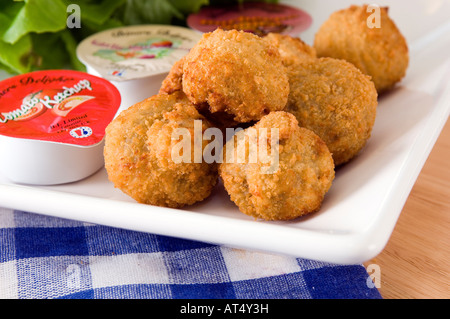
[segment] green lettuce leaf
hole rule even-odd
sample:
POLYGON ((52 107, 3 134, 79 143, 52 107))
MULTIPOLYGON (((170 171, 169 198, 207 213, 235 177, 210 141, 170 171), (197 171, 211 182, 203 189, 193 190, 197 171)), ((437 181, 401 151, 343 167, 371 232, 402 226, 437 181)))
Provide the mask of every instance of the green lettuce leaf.
POLYGON ((0 41, 0 64, 1 68, 12 74, 21 73, 25 73, 30 70, 31 60, 32 44, 31 37, 28 35, 21 38, 13 44, 7 43, 3 41, 0 41))
MULTIPOLYGON (((7 11, 2 9, 0 13, 0 67, 10 73, 21 73, 29 71, 29 60, 28 58, 31 53, 32 49, 32 42, 29 36, 22 37, 20 40, 15 42, 14 44, 5 42, 6 41, 1 40, 10 25, 11 25, 12 19, 8 16, 7 11)), ((16 11, 21 7, 17 6, 12 10, 11 10, 13 6, 9 7, 10 11, 9 13, 16 11)))
POLYGON ((203 6, 209 5, 210 1, 208 0, 194 0, 190 1, 182 0, 169 0, 169 1, 172 5, 174 7, 179 11, 185 16, 189 15, 189 14, 198 12, 201 8, 203 6))
POLYGON ((128 0, 125 8, 123 17, 123 21, 126 25, 130 25, 141 24, 151 21, 155 24, 170 24, 173 17, 179 18, 179 19, 183 18, 183 14, 167 0, 154 0, 150 1, 140 0, 128 0))
POLYGON ((65 30, 60 33, 62 42, 64 43, 64 46, 69 58, 70 63, 73 69, 81 71, 86 71, 86 67, 81 63, 77 57, 76 52, 76 50, 78 43, 74 37, 70 32, 69 30, 65 30))
POLYGON ((48 69, 57 69, 64 68, 67 60, 67 53, 65 49, 63 41, 61 41, 61 37, 59 32, 55 33, 51 33, 30 33, 32 41, 33 50, 31 54, 30 61, 31 63, 30 68, 31 70, 48 69))
POLYGON ((88 0, 80 0, 76 1, 70 0, 63 0, 66 7, 72 4, 76 4, 80 7, 81 15, 81 21, 84 22, 89 21, 101 25, 107 22, 119 8, 123 7, 126 4, 127 0, 100 0, 96 1, 88 0))
POLYGON ((25 0, 20 10, 19 10, 6 31, 2 34, 2 40, 7 43, 14 44, 23 36, 32 32, 36 33, 51 32, 56 32, 62 30, 66 27, 66 6, 59 0, 25 0))

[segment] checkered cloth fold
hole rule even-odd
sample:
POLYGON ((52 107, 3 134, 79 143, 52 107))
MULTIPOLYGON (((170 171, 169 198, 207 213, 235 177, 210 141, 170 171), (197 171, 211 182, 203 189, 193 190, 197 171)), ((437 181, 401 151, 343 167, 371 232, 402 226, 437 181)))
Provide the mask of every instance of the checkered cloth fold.
POLYGON ((374 299, 382 298, 377 289, 370 285, 368 273, 362 265, 342 266, 307 260, 230 248, 206 243, 132 231, 0 208, 0 298, 17 299, 69 298, 86 299, 259 299, 355 298, 374 299))

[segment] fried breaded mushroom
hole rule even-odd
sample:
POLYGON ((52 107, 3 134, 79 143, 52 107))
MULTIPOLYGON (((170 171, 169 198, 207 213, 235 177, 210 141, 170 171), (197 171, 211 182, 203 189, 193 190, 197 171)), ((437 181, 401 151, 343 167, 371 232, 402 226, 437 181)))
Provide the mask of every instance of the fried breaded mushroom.
MULTIPOLYGON (((166 77, 163 81, 159 91, 160 94, 171 94, 175 92, 183 92, 182 81, 184 61, 184 57, 178 61, 174 64, 166 77)), ((239 122, 235 121, 233 115, 226 113, 222 111, 213 113, 212 114, 208 108, 198 108, 202 115, 206 117, 212 124, 224 130, 227 128, 232 128, 238 126, 239 122)))
POLYGON ((319 29, 315 36, 314 44, 318 57, 330 57, 344 59, 352 63, 366 74, 371 76, 376 88, 379 93, 389 90, 405 76, 409 61, 409 54, 406 40, 394 22, 388 15, 388 7, 381 7, 379 11, 379 21, 371 19, 372 14, 367 5, 361 6, 352 5, 348 8, 334 12, 319 29))
POLYGON ((291 90, 286 111, 290 112, 295 115, 300 125, 314 131, 327 145, 332 154, 336 166, 347 162, 357 155, 370 137, 373 126, 375 122, 377 105, 377 92, 374 85, 369 76, 364 74, 352 64, 346 61, 332 58, 319 58, 315 61, 303 63, 301 68, 290 71, 290 81, 291 90))
POLYGON ((335 176, 333 159, 325 143, 314 133, 310 130, 299 127, 298 122, 292 114, 282 111, 277 111, 265 116, 253 126, 237 133, 236 138, 229 140, 225 146, 223 154, 223 162, 219 166, 219 173, 230 199, 236 204, 242 213, 262 220, 291 220, 319 210, 335 176))
POLYGON ((295 37, 286 34, 272 33, 268 33, 263 39, 278 48, 283 63, 286 67, 295 66, 304 61, 313 59, 317 58, 316 51, 313 47, 307 44, 299 38, 295 37))
POLYGON ((289 92, 289 84, 286 72, 277 48, 262 40, 259 36, 246 32, 234 30, 226 31, 219 29, 212 32, 204 34, 202 38, 190 51, 186 57, 184 64, 182 83, 183 90, 192 103, 200 109, 208 107, 209 113, 224 112, 233 116, 233 120, 240 123, 255 121, 272 111, 284 110, 289 92))
MULTIPOLYGON (((105 164, 109 179, 113 182, 115 186, 140 203, 176 208, 196 203, 208 197, 218 178, 217 165, 205 163, 202 158, 198 159, 194 158, 194 127, 198 124, 200 134, 209 127, 209 123, 198 113, 196 109, 185 97, 180 91, 173 94, 162 94, 154 96, 132 106, 121 113, 107 126, 104 152, 105 164)), ((203 149, 204 143, 200 141, 199 147, 203 149)))

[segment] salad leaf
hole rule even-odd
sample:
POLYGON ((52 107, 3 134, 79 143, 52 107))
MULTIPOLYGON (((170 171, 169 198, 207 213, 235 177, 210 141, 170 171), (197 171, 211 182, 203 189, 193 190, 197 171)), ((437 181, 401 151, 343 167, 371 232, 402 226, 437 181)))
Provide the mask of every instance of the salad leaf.
POLYGON ((7 30, 3 34, 2 39, 7 43, 13 44, 19 40, 23 36, 31 32, 41 33, 44 32, 54 32, 62 30, 66 27, 66 6, 61 1, 49 0, 25 0, 22 7, 12 21, 7 30))
POLYGON ((3 39, 3 36, 10 26, 13 19, 18 13, 23 6, 23 3, 22 3, 18 1, 13 1, 10 4, 11 1, 5 0, 0 0, 0 39, 3 39))
POLYGON ((99 25, 106 23, 117 10, 122 7, 126 4, 127 0, 100 0, 96 1, 88 0, 79 0, 75 2, 72 0, 62 0, 66 7, 72 4, 77 4, 80 8, 82 18, 82 22, 87 22, 85 21, 93 22, 99 25))
POLYGON ((125 9, 123 18, 123 22, 127 25, 140 24, 146 21, 153 21, 154 24, 170 24, 173 17, 180 18, 180 20, 183 16, 181 12, 177 8, 173 6, 171 2, 166 0, 155 0, 151 1, 139 0, 129 0, 125 9))
POLYGON ((65 51, 64 45, 62 41, 60 41, 60 32, 56 33, 31 33, 27 36, 31 37, 33 50, 29 57, 31 63, 30 68, 31 70, 46 69, 56 69, 63 68, 67 60, 67 55, 65 51), (50 47, 53 50, 49 50, 50 47))
POLYGON ((209 5, 211 1, 207 0, 198 0, 194 1, 178 0, 169 0, 173 7, 177 8, 183 15, 187 16, 188 14, 198 12, 201 8, 203 6, 209 5))
POLYGON ((69 61, 73 69, 83 71, 85 71, 85 67, 78 58, 76 54, 76 50, 78 43, 71 33, 67 30, 65 30, 60 33, 61 39, 64 44, 65 50, 68 53, 69 61))
MULTIPOLYGON (((2 41, 3 36, 7 30, 12 21, 3 9, 0 13, 0 66, 8 72, 11 73, 19 73, 26 72, 28 68, 27 56, 31 53, 32 49, 32 45, 31 38, 28 36, 22 37, 20 40, 13 44, 2 41)), ((14 8, 17 9, 18 7, 14 8)))

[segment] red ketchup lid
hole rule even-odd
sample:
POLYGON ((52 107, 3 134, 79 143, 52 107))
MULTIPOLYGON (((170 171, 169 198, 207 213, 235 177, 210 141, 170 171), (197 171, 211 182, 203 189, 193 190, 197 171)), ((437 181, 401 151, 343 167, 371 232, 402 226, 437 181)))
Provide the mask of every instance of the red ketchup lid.
POLYGON ((109 81, 83 72, 67 70, 51 70, 47 71, 38 71, 12 77, 0 82, 0 135, 18 138, 44 141, 62 143, 79 146, 91 146, 103 141, 106 127, 114 117, 119 109, 121 98, 118 90, 109 81))
POLYGON ((258 2, 246 2, 238 5, 222 6, 207 6, 202 8, 198 13, 192 14, 187 18, 187 23, 190 28, 206 33, 211 32, 218 28, 225 30, 235 29, 254 33, 262 36, 271 32, 275 33, 288 34, 292 36, 297 36, 302 32, 310 27, 312 20, 311 16, 304 11, 287 5, 258 2))

